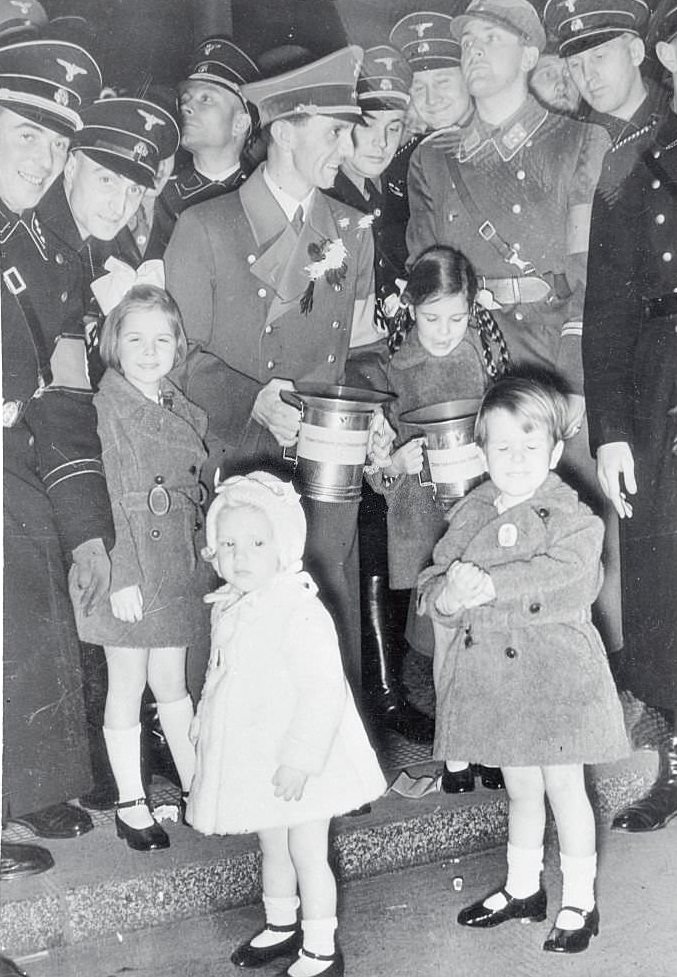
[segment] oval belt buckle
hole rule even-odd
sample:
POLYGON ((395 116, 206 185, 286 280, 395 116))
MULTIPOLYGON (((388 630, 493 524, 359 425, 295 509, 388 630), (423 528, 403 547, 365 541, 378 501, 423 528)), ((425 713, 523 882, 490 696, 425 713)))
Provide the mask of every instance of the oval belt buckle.
POLYGON ((152 514, 156 516, 165 516, 170 511, 171 505, 171 498, 166 488, 162 485, 154 485, 148 493, 147 502, 148 507, 152 514))

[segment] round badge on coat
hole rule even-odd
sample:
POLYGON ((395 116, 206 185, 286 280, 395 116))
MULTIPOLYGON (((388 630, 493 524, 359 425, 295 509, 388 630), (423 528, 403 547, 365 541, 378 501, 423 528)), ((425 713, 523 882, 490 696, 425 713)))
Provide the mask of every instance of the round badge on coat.
POLYGON ((516 544, 518 536, 518 531, 517 526, 511 523, 506 523, 501 525, 498 532, 498 542, 501 547, 508 548, 513 546, 516 544))

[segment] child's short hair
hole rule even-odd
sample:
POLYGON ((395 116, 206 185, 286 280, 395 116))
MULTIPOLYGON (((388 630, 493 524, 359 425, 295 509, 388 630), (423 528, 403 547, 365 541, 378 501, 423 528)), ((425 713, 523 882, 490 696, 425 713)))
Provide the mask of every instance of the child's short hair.
POLYGON ((141 284, 132 287, 109 313, 105 319, 100 340, 99 351, 103 364, 120 372, 120 363, 118 349, 120 332, 126 316, 133 312, 157 309, 164 313, 170 325, 177 344, 174 367, 186 360, 187 342, 180 311, 175 301, 167 291, 155 285, 141 284))
POLYGON ((501 409, 524 420, 524 430, 529 431, 536 427, 543 427, 548 431, 554 444, 567 437, 568 419, 568 406, 566 398, 554 384, 542 379, 522 377, 507 377, 497 381, 485 394, 476 419, 474 436, 477 444, 483 448, 487 439, 487 418, 493 411, 501 409))

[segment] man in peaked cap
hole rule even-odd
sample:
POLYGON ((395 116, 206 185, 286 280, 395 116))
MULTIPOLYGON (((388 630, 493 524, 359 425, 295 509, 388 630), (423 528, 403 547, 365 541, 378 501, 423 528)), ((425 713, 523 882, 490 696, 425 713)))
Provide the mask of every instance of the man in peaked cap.
POLYGON ((46 27, 48 20, 45 10, 38 0, 0 0, 0 44, 13 44, 25 40, 33 39, 46 27))
MULTIPOLYGON (((618 685, 663 714, 667 729, 656 744, 659 759, 658 776, 648 793, 616 814, 611 828, 634 833, 660 829, 677 816, 677 595, 674 570, 677 557, 677 459, 675 418, 677 361, 676 247, 674 198, 677 191, 677 101, 646 137, 640 137, 642 152, 636 156, 632 170, 603 204, 604 225, 594 222, 588 276, 597 284, 586 302, 583 338, 583 359, 591 441, 601 485, 621 518, 624 650, 618 670, 618 685)), ((655 12, 648 37, 664 67, 677 79, 677 3, 667 0, 655 12)))
MULTIPOLYGON (((71 44, 35 40, 0 49, 0 258, 1 262, 4 460, 4 724, 3 817, 20 823, 41 838, 72 838, 93 828, 87 813, 65 802, 87 790, 91 784, 81 688, 80 651, 67 586, 86 611, 107 596, 110 569, 107 550, 113 543, 113 527, 101 461, 85 353, 79 268, 38 219, 34 208, 65 164, 69 140, 81 125, 80 111, 100 91, 101 77, 97 65, 83 49, 71 44)), ((54 863, 47 849, 26 845, 2 844, 2 881, 47 869, 54 863)))
MULTIPOLYGON (((366 49, 357 88, 358 102, 363 112, 352 133, 354 152, 341 165, 329 195, 371 216, 374 237, 377 316, 384 323, 383 303, 388 296, 397 292, 396 279, 404 277, 406 259, 405 222, 396 220, 401 211, 399 198, 393 197, 383 178, 399 147, 406 111, 410 100, 411 70, 400 52, 387 44, 366 49)), ((395 595, 389 591, 386 537, 386 505, 384 497, 375 493, 365 483, 359 517, 363 698, 367 717, 375 730, 393 729, 412 739, 427 740, 432 737, 432 721, 406 702, 399 683, 405 649, 403 614, 396 621, 395 595)), ((375 343, 358 348, 348 362, 348 383, 358 386, 369 385, 386 390, 385 368, 389 352, 385 333, 375 343)))
MULTIPOLYGON (((243 86, 243 95, 256 105, 268 144, 268 157, 237 192, 185 211, 180 217, 165 256, 168 288, 180 306, 192 349, 198 347, 231 369, 216 398, 209 398, 209 374, 202 358, 185 384, 189 396, 208 411, 213 436, 221 441, 212 445, 212 462, 226 474, 262 465, 291 474, 282 461, 282 447, 296 443, 300 413, 281 400, 280 392, 303 379, 334 384, 344 381, 349 348, 372 343, 377 337, 373 323, 373 236, 361 213, 316 191, 331 188, 342 162, 352 154, 351 128, 361 115, 355 88, 363 51, 350 47, 277 77, 243 86), (330 279, 321 274, 311 290, 308 269, 316 249, 340 238, 346 249, 345 267, 330 279), (230 405, 223 407, 224 389, 230 405)), ((305 501, 309 524, 308 563, 335 617, 348 676, 359 691, 361 667, 357 549, 357 504, 305 501)))
POLYGON ((159 203, 175 220, 185 208, 237 189, 248 175, 242 168, 241 155, 252 124, 247 104, 240 91, 244 84, 255 80, 259 75, 258 67, 248 55, 227 38, 213 37, 205 40, 198 47, 187 79, 180 84, 181 146, 192 155, 192 160, 177 171, 164 190, 159 203))

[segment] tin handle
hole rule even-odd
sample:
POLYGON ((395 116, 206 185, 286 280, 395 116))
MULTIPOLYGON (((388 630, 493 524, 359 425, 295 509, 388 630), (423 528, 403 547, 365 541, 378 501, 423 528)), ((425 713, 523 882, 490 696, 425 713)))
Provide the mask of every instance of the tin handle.
POLYGON ((423 487, 431 487, 433 491, 433 498, 436 495, 437 487, 432 479, 427 452, 427 448, 428 444, 426 435, 421 439, 423 450, 423 466, 418 475, 419 484, 423 487))

